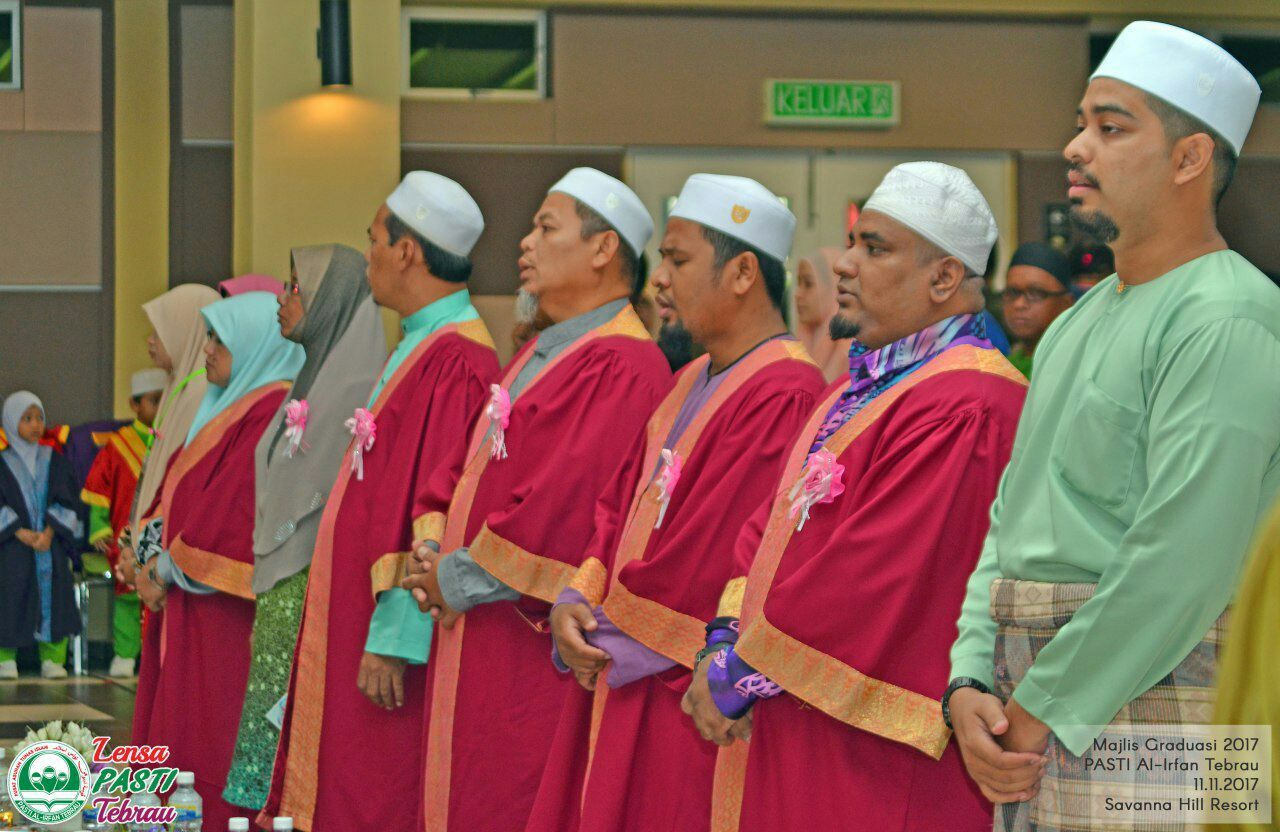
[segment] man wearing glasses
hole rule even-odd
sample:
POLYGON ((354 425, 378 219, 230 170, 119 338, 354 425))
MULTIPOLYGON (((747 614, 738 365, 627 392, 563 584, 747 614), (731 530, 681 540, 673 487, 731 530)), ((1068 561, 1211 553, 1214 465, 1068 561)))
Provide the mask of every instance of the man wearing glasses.
POLYGON ((1071 289, 1071 271, 1069 262, 1063 254, 1044 243, 1032 242, 1021 245, 1015 252, 1007 272, 1006 286, 1001 295, 1005 327, 1014 345, 1008 356, 1009 361, 1027 377, 1031 376, 1034 351, 1041 338, 1055 319, 1073 305, 1075 297, 1071 289))

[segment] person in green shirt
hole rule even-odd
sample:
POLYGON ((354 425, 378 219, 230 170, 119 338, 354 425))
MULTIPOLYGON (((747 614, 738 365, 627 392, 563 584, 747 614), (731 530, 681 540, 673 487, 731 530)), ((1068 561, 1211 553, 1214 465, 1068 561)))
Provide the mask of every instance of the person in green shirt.
POLYGON ((1049 325, 1075 302, 1075 293, 1071 290, 1069 262, 1063 254, 1045 243, 1031 242, 1022 245, 1015 251, 1007 271, 1006 286, 1001 295, 1003 321, 1014 344, 1007 358, 1027 379, 1031 377, 1034 351, 1049 325))
POLYGON ((988 799, 1009 805, 997 812, 997 830, 1040 829, 1093 828, 1089 772, 1078 764, 1104 725, 1130 720, 1136 708, 1159 702, 1154 721, 1204 723, 1212 708, 1187 706, 1210 700, 1220 618, 1233 598, 1253 529, 1280 489, 1280 290, 1224 242, 1216 223, 1216 204, 1229 183, 1261 94, 1251 74, 1220 47, 1197 35, 1165 24, 1137 22, 1123 31, 1091 80, 1078 112, 1078 134, 1065 149, 1074 221, 1113 247, 1117 270, 1052 324, 1036 349, 1035 371, 1009 464, 992 507, 990 529, 963 605, 943 712, 955 731, 967 769, 988 799))

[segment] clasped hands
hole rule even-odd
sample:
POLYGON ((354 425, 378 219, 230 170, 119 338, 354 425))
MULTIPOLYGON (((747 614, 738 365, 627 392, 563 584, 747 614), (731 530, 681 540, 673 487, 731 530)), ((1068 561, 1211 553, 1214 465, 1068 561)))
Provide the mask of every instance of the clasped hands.
POLYGON ((159 612, 164 609, 167 597, 167 586, 160 582, 155 574, 157 562, 157 558, 153 558, 136 570, 136 590, 140 600, 153 612, 159 612))
POLYGON ((586 634, 598 629, 598 623, 589 605, 578 602, 568 602, 554 605, 550 615, 550 630, 560 659, 572 671, 577 682, 587 690, 595 691, 599 674, 611 659, 608 653, 592 645, 587 641, 586 634))
POLYGON ((986 798, 996 804, 1028 801, 1036 796, 1048 761, 1045 754, 1051 729, 1029 713, 1012 697, 1006 706, 997 696, 970 687, 957 690, 952 694, 949 705, 954 732, 967 770, 986 798))
POLYGON ((428 614, 445 629, 452 629, 462 614, 448 605, 443 596, 438 579, 439 563, 448 556, 440 553, 438 544, 433 541, 423 541, 416 546, 409 560, 408 567, 408 574, 400 583, 401 587, 411 592, 421 611, 428 614))
POLYGON ((707 679, 709 660, 702 660, 694 670, 690 684, 681 701, 682 711, 691 718, 703 739, 725 747, 732 745, 738 739, 749 741, 752 729, 752 712, 748 711, 746 715, 736 720, 726 717, 715 703, 707 679))
POLYGON ((46 527, 41 533, 30 529, 19 529, 15 534, 19 541, 37 552, 48 551, 52 545, 54 533, 52 527, 46 527))

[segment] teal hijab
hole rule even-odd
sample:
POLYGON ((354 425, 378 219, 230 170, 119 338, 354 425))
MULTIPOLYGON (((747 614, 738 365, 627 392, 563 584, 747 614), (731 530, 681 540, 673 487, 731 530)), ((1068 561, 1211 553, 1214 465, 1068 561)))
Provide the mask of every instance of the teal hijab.
POLYGON ((213 303, 200 310, 204 320, 232 354, 232 368, 229 382, 225 387, 209 384, 187 436, 188 443, 215 417, 250 392, 272 382, 293 380, 304 363, 305 353, 301 346, 285 339, 280 333, 276 315, 278 308, 277 297, 265 292, 252 291, 213 303))

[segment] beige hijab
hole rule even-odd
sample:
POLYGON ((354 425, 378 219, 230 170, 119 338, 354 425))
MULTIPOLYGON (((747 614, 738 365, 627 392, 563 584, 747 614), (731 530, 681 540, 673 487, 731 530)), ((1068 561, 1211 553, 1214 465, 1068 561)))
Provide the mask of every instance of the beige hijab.
POLYGON ((207 329, 200 313, 204 307, 219 300, 218 292, 208 286, 184 283, 142 305, 158 337, 174 362, 169 384, 161 397, 156 425, 156 437, 145 459, 129 523, 135 536, 140 530, 142 516, 152 504, 159 491, 171 457, 185 444, 188 431, 204 396, 207 384, 203 375, 204 358, 203 351, 207 338, 207 329))
POLYGON ((801 259, 808 261, 816 276, 816 303, 820 305, 823 313, 820 324, 805 323, 797 320, 796 335, 818 365, 826 380, 830 382, 848 372, 848 352, 851 345, 851 340, 834 341, 829 337, 828 323, 838 310, 834 265, 841 253, 840 249, 832 247, 822 247, 801 259))

